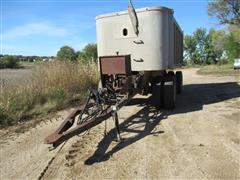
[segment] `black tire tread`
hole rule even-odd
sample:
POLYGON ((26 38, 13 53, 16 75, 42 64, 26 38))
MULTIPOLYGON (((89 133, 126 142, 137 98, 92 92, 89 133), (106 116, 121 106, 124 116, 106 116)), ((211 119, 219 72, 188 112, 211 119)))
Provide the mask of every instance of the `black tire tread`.
POLYGON ((168 74, 166 78, 166 80, 164 84, 163 91, 163 100, 164 108, 169 109, 173 109, 175 108, 176 98, 176 80, 174 75, 170 74, 168 74), (172 85, 168 85, 171 83, 172 81, 172 85))
POLYGON ((176 88, 177 94, 181 94, 182 92, 183 80, 183 76, 181 71, 177 71, 175 75, 176 77, 176 88))

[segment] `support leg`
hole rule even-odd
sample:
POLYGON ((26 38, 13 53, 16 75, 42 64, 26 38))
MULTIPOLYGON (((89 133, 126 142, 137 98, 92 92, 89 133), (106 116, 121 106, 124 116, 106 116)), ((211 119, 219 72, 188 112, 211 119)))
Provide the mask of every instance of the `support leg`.
POLYGON ((112 115, 115 122, 116 132, 117 141, 121 141, 120 131, 119 124, 118 115, 116 110, 114 110, 112 115))
POLYGON ((105 127, 104 132, 104 136, 107 136, 107 123, 105 119, 105 127))

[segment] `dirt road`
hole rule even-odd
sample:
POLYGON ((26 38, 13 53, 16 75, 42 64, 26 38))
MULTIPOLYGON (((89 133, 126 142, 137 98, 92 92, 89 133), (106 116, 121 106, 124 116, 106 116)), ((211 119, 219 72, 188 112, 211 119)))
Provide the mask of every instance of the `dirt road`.
MULTIPOLYGON (((193 179, 240 179, 240 81, 239 77, 227 76, 200 76, 196 74, 196 69, 186 69, 184 72, 184 86, 183 93, 177 97, 177 103, 175 111, 160 110, 156 110, 148 104, 148 98, 139 96, 135 97, 127 106, 120 110, 121 134, 124 140, 119 143, 114 141, 115 138, 112 119, 107 124, 108 135, 103 136, 105 124, 103 123, 93 129, 86 135, 70 139, 62 148, 60 147, 53 151, 48 151, 48 147, 43 144, 43 138, 57 127, 61 119, 52 119, 42 123, 26 132, 21 134, 16 134, 6 138, 1 138, 1 146, 0 179, 35 179, 39 178, 46 179, 161 179, 193 179)), ((66 111, 61 111, 58 116, 65 117, 67 113, 66 111)))

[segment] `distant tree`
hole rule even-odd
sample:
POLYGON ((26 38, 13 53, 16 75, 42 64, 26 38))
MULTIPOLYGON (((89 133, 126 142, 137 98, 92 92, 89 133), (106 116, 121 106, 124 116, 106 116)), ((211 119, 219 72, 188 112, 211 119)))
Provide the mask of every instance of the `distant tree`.
POLYGON ((209 32, 209 33, 212 38, 212 42, 214 46, 215 49, 218 50, 223 50, 224 48, 224 42, 226 38, 226 32, 223 30, 219 30, 211 29, 209 32))
POLYGON ((97 53, 97 44, 89 44, 85 46, 83 50, 87 57, 88 57, 94 60, 95 61, 96 61, 98 56, 97 53))
POLYGON ((205 40, 204 51, 204 63, 207 64, 212 64, 217 62, 217 54, 214 48, 211 35, 209 34, 208 33, 205 40))
POLYGON ((212 34, 207 32, 206 29, 202 28, 198 28, 193 34, 192 36, 188 35, 185 36, 184 41, 184 49, 185 59, 195 64, 209 64, 216 63, 217 59, 217 52, 214 48, 212 34))
POLYGON ((229 26, 228 31, 229 31, 227 35, 226 34, 226 39, 224 43, 224 46, 226 50, 227 54, 228 57, 230 62, 234 60, 232 59, 239 58, 240 58, 240 28, 239 28, 236 26, 229 26))
POLYGON ((92 61, 96 62, 97 60, 98 55, 97 54, 97 44, 91 43, 89 44, 88 44, 84 47, 82 51, 77 52, 78 60, 82 61, 83 62, 88 62, 92 61))
POLYGON ((212 0, 208 5, 208 12, 209 16, 216 17, 218 20, 220 24, 225 24, 236 25, 240 26, 240 0, 212 0))
POLYGON ((228 30, 231 34, 232 32, 232 36, 233 35, 235 40, 240 43, 240 28, 238 26, 234 25, 230 25, 229 27, 228 25, 228 30))
POLYGON ((17 56, 4 55, 6 56, 1 57, 0 60, 0 69, 3 68, 14 68, 18 67, 18 61, 16 57, 17 56))
POLYGON ((76 54, 73 48, 72 48, 68 46, 64 46, 62 47, 61 47, 59 51, 57 53, 57 59, 63 61, 76 61, 77 57, 76 59, 76 54))
POLYGON ((192 61, 194 63, 198 63, 196 51, 197 47, 197 42, 195 38, 195 37, 188 35, 187 34, 184 38, 184 59, 187 61, 192 61))
POLYGON ((218 30, 212 29, 209 31, 209 35, 211 38, 211 42, 214 50, 216 54, 216 58, 219 60, 221 60, 222 57, 224 52, 225 52, 225 48, 224 47, 226 39, 226 32, 223 30, 218 30))
POLYGON ((195 32, 194 31, 193 35, 197 42, 197 54, 198 62, 201 64, 205 62, 206 61, 206 57, 205 48, 207 41, 207 33, 205 28, 197 28, 195 32))
POLYGON ((4 62, 3 57, 0 57, 0 69, 6 68, 5 61, 4 62))
POLYGON ((83 51, 77 51, 76 55, 77 53, 77 60, 83 62, 88 62, 89 60, 86 55, 83 51))

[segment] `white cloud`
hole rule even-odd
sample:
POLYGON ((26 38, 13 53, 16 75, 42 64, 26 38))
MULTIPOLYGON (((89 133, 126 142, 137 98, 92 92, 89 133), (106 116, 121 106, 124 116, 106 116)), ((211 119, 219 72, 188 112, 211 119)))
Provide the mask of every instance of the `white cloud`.
POLYGON ((34 55, 45 56, 49 56, 56 55, 56 48, 51 46, 40 46, 22 45, 22 44, 17 46, 9 44, 5 44, 7 45, 3 45, 2 52, 3 54, 16 55, 30 55, 28 56, 34 55))
POLYGON ((66 29, 52 25, 48 23, 44 23, 40 22, 41 23, 33 23, 27 24, 13 28, 3 33, 3 38, 6 39, 14 39, 19 37, 23 37, 33 35, 39 35, 56 36, 65 36, 67 33, 66 29))
POLYGON ((64 45, 68 45, 72 47, 77 51, 81 50, 86 45, 88 41, 80 37, 86 37, 86 34, 77 32, 81 27, 70 27, 64 23, 65 27, 58 27, 51 24, 44 22, 46 23, 40 22, 42 23, 32 23, 19 26, 13 28, 5 31, 3 34, 3 38, 2 49, 3 54, 10 54, 33 55, 56 55, 56 54, 60 47, 64 45), (27 37, 31 37, 30 41, 28 41, 27 37), (46 38, 42 38, 43 36, 47 36, 46 38), (47 38, 47 43, 45 42, 47 38))

